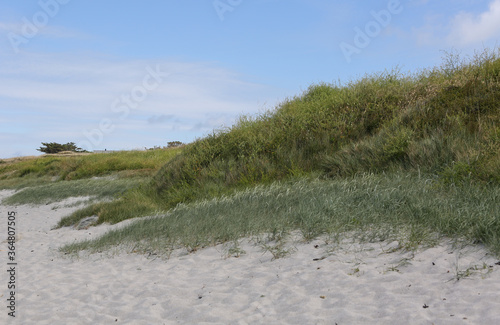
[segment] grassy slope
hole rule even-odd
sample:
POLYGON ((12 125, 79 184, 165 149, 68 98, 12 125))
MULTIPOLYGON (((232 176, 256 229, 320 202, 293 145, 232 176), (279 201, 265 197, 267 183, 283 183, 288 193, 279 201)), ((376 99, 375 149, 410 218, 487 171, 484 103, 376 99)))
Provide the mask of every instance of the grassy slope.
POLYGON ((286 253, 286 237, 291 231, 299 230, 304 240, 311 240, 321 235, 329 235, 329 241, 342 238, 346 232, 351 236, 357 236, 362 240, 397 240, 401 248, 410 250, 422 245, 433 245, 437 238, 436 233, 471 243, 483 243, 500 256, 500 217, 497 212, 500 199, 500 186, 476 187, 440 188, 433 180, 401 173, 378 175, 369 174, 329 181, 303 180, 296 182, 284 182, 250 188, 228 197, 199 201, 186 205, 180 205, 159 217, 141 219, 123 229, 112 231, 95 241, 86 241, 65 246, 61 251, 72 254, 81 250, 100 251, 122 244, 130 251, 156 253, 167 257, 174 248, 185 247, 191 251, 214 244, 230 242, 237 250, 239 239, 249 236, 256 238, 256 242, 274 254, 286 253), (265 233, 275 243, 266 242, 265 233))
POLYGON ((16 194, 4 201, 5 204, 23 204, 27 203, 40 204, 58 201, 68 197, 81 196, 90 196, 98 199, 109 198, 122 194, 147 182, 164 163, 179 153, 180 149, 120 152, 105 154, 50 155, 23 159, 9 159, 0 164, 0 188, 7 189, 15 189, 19 190, 16 194))
POLYGON ((185 147, 182 153, 163 166, 150 183, 139 191, 130 192, 118 201, 91 207, 72 216, 73 220, 92 214, 99 214, 101 222, 115 222, 160 210, 166 211, 178 204, 227 195, 248 187, 293 177, 310 175, 317 176, 344 177, 366 172, 376 173, 398 171, 427 173, 439 178, 443 183, 452 184, 471 179, 476 182, 500 184, 500 61, 495 53, 486 52, 469 62, 450 61, 442 67, 409 76, 402 75, 396 71, 366 77, 343 87, 325 84, 313 85, 301 96, 285 101, 275 110, 253 118, 242 117, 238 123, 230 129, 218 131, 185 147))
POLYGON ((132 151, 117 152, 102 154, 49 155, 44 155, 37 157, 27 157, 30 159, 11 159, 0 161, 0 188, 20 188, 25 186, 30 183, 38 183, 39 179, 45 180, 50 179, 64 180, 68 181, 100 176, 105 176, 115 172, 121 172, 122 177, 149 176, 155 174, 160 167, 168 160, 179 153, 180 149, 170 149, 166 150, 132 151))
POLYGON ((500 60, 497 53, 485 52, 469 62, 448 61, 442 67, 409 76, 394 71, 366 77, 344 86, 321 84, 312 86, 301 96, 285 101, 274 110, 253 118, 244 117, 232 128, 218 131, 185 147, 180 154, 171 159, 156 173, 151 181, 122 195, 119 200, 92 205, 61 221, 60 226, 69 225, 88 215, 98 214, 101 222, 118 222, 125 219, 169 211, 165 217, 128 227, 120 233, 111 234, 100 241, 118 243, 123 240, 142 241, 149 245, 157 242, 187 245, 192 247, 225 240, 235 240, 241 236, 263 231, 271 232, 300 229, 306 238, 323 233, 351 229, 351 225, 373 229, 401 228, 400 236, 410 236, 415 243, 430 230, 487 244, 494 252, 500 252, 500 216, 497 206, 500 175, 500 60), (316 198, 309 190, 303 191, 293 183, 295 179, 313 179, 322 178, 318 186, 327 190, 321 197, 342 199, 333 205, 316 198), (282 191, 296 193, 296 199, 282 202, 267 194, 277 181, 286 181, 282 191), (237 197, 250 196, 241 207, 237 197), (250 193, 254 186, 261 186, 255 195, 250 193), (257 211, 266 218, 253 216, 251 211, 257 211), (305 214, 290 212, 291 207, 305 214), (282 205, 274 208, 275 201, 282 205))
POLYGON ((99 200, 107 198, 111 198, 124 193, 143 184, 148 180, 140 177, 133 178, 124 178, 120 179, 116 178, 84 179, 72 181, 54 182, 50 182, 40 186, 29 187, 17 192, 13 195, 2 201, 3 204, 13 205, 24 204, 49 204, 55 202, 59 202, 70 197, 78 197, 89 196, 90 198, 99 200))

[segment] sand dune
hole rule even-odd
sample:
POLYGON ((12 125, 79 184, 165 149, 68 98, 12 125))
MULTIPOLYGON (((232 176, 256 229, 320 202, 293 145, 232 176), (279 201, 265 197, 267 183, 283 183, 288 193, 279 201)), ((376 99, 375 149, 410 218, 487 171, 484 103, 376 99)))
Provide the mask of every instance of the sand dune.
MULTIPOLYGON (((61 218, 77 208, 64 206, 79 199, 72 199, 61 203, 39 206, 0 207, 2 240, 7 237, 7 212, 17 211, 16 318, 9 317, 7 307, 1 308, 0 323, 7 324, 256 324, 500 324, 500 266, 497 259, 491 256, 481 247, 469 247, 461 250, 455 249, 445 241, 433 248, 411 252, 393 251, 397 244, 388 242, 360 244, 347 240, 338 246, 320 239, 310 243, 292 242, 295 252, 288 257, 274 260, 270 253, 265 253, 249 239, 242 241, 241 247, 246 253, 238 257, 227 257, 227 247, 220 245, 189 254, 182 250, 177 251, 167 260, 123 253, 112 257, 98 254, 76 260, 63 257, 56 251, 61 245, 86 238, 93 238, 118 225, 103 225, 79 231, 69 228, 50 230, 61 218)), ((7 306, 9 273, 1 271, 0 288, 3 304, 7 306)), ((0 262, 7 271, 7 241, 0 243, 0 262)), ((0 191, 0 199, 10 196, 13 191, 0 191)))

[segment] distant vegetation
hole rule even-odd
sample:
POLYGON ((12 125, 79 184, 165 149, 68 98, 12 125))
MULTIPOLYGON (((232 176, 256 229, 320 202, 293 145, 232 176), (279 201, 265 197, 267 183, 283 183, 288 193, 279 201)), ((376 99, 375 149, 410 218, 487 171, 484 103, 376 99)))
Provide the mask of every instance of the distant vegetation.
POLYGON ((86 152, 86 151, 76 146, 75 143, 71 142, 64 144, 55 143, 55 142, 50 143, 46 143, 42 142, 43 146, 38 149, 37 150, 44 153, 53 154, 67 151, 72 152, 86 152))
MULTIPOLYGON (((179 245, 198 247, 262 232, 277 233, 299 230, 306 238, 356 229, 371 229, 379 234, 389 234, 393 230, 414 244, 437 233, 486 245, 500 255, 500 213, 498 208, 500 176, 500 52, 486 51, 466 61, 451 55, 446 57, 442 66, 412 74, 403 74, 399 70, 387 71, 342 85, 324 83, 313 85, 301 95, 287 100, 273 110, 255 117, 241 117, 233 127, 219 130, 179 149, 179 153, 168 158, 142 185, 129 190, 114 201, 93 204, 62 220, 58 226, 68 226, 87 216, 98 215, 100 222, 114 223, 134 217, 159 214, 164 216, 132 225, 99 241, 70 248, 76 250, 91 247, 101 247, 129 240, 172 247, 179 245)), ((76 169, 62 175, 67 180, 103 173, 89 165, 79 173, 76 169)), ((116 157, 115 165, 130 164, 116 157)))
POLYGON ((50 155, 46 156, 14 159, 12 163, 7 162, 0 165, 0 189, 13 188, 18 189, 29 186, 40 185, 50 183, 56 181, 72 181, 96 177, 113 176, 117 178, 147 178, 157 173, 158 169, 180 152, 180 148, 174 149, 147 151, 126 151, 98 154, 90 154, 54 156, 50 155))
POLYGON ((158 146, 154 146, 153 148, 149 148, 146 150, 154 150, 165 149, 176 148, 186 145, 180 141, 172 141, 167 143, 167 146, 162 146, 164 147, 158 146))
POLYGON ((179 147, 184 145, 185 144, 180 141, 171 141, 167 143, 167 148, 174 148, 179 147))

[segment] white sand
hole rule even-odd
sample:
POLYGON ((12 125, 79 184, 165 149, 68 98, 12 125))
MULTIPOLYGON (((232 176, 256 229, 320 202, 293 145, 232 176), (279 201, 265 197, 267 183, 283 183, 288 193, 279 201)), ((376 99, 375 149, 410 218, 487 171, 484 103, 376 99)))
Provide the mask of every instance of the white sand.
MULTIPOLYGON (((122 254, 110 259, 96 254, 81 260, 62 258, 56 250, 63 244, 97 236, 116 226, 103 225, 79 231, 68 228, 50 230, 61 218, 76 209, 63 207, 66 202, 41 206, 0 207, 0 232, 2 240, 7 236, 7 211, 17 211, 17 300, 16 319, 7 316, 6 306, 8 274, 4 270, 0 275, 0 294, 2 298, 0 324, 252 324, 500 324, 500 266, 495 264, 499 260, 489 256, 482 248, 470 248, 459 251, 446 244, 412 254, 399 251, 388 253, 397 243, 359 244, 327 245, 321 239, 307 244, 296 243, 296 251, 290 257, 274 260, 270 253, 263 254, 260 248, 244 240, 241 248, 247 252, 240 257, 221 258, 228 249, 221 246, 206 249, 184 256, 178 252, 167 261, 134 254, 122 254), (457 281, 456 276, 474 265, 482 268, 457 281)), ((0 243, 0 269, 7 270, 7 242, 0 243)), ((0 199, 11 195, 13 191, 0 191, 0 199)))

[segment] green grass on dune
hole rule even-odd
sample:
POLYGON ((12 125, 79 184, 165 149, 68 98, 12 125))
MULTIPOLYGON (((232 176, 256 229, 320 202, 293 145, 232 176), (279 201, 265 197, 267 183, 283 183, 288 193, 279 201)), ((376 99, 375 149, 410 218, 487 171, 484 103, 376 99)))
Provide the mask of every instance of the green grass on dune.
POLYGON ((61 201, 67 198, 76 197, 89 196, 100 200, 105 199, 112 199, 119 195, 124 193, 132 188, 136 188, 146 181, 142 178, 132 178, 114 179, 110 178, 96 179, 85 179, 70 181, 51 182, 36 186, 23 189, 2 201, 1 203, 10 205, 29 204, 48 204, 61 201))
POLYGON ((147 193, 142 185, 138 187, 132 188, 111 202, 101 202, 90 205, 60 220, 56 227, 62 227, 74 225, 80 220, 86 217, 95 215, 99 216, 99 224, 106 221, 116 223, 127 219, 149 215, 153 215, 161 211, 156 200, 147 193))
POLYGON ((395 238, 406 247, 414 247, 443 235, 485 245, 500 256, 500 217, 498 208, 500 177, 500 49, 481 53, 466 61, 452 55, 446 58, 442 66, 412 74, 404 74, 397 70, 371 75, 343 85, 325 83, 313 85, 301 95, 284 101, 273 110, 254 117, 242 117, 233 127, 219 130, 176 151, 151 151, 147 162, 143 152, 100 155, 62 160, 46 158, 13 166, 0 163, 0 181, 9 186, 19 186, 51 177, 71 181, 116 173, 121 178, 139 176, 141 183, 123 192, 115 189, 118 196, 114 201, 93 204, 61 220, 58 226, 68 226, 87 216, 99 215, 99 222, 115 223, 131 218, 155 215, 160 217, 143 219, 122 230, 112 232, 93 242, 78 243, 62 248, 67 253, 83 249, 98 250, 123 243, 149 250, 167 251, 178 246, 195 248, 263 233, 282 233, 299 230, 307 240, 322 234, 336 234, 353 230, 379 238, 395 238))
POLYGON ((97 154, 91 154, 64 156, 43 155, 37 158, 25 160, 14 163, 8 163, 0 164, 0 188, 10 188, 17 189, 29 186, 44 184, 48 181, 59 180, 69 181, 116 174, 121 178, 134 177, 146 177, 155 174, 160 167, 167 161, 179 153, 182 149, 178 148, 176 149, 150 150, 148 151, 127 151, 97 154))
POLYGON ((256 237, 266 233, 277 236, 299 230, 305 240, 310 240, 324 234, 333 238, 347 232, 357 233, 364 241, 397 240, 401 248, 410 250, 423 245, 433 245, 440 235, 463 240, 468 243, 484 244, 494 253, 500 255, 500 218, 498 206, 500 199, 500 190, 499 186, 475 187, 452 187, 440 185, 434 180, 407 174, 398 173, 387 175, 368 174, 327 181, 304 179, 299 181, 275 183, 247 189, 230 196, 181 205, 158 217, 141 219, 121 229, 111 231, 97 240, 80 242, 64 246, 60 251, 71 254, 84 250, 95 252, 109 249, 114 246, 123 245, 130 251, 156 253, 167 257, 172 249, 184 247, 191 251, 211 245, 227 242, 237 242, 243 237, 256 237))
MULTIPOLYGON (((98 154, 91 154, 64 156, 54 156, 50 155, 27 159, 21 159, 17 162, 0 164, 0 189, 15 189, 19 191, 1 203, 15 205, 22 204, 46 204, 59 201, 69 197, 88 196, 97 201, 117 199, 125 193, 134 189, 140 188, 143 184, 148 183, 150 179, 164 163, 179 153, 183 148, 169 149, 143 151, 129 151, 98 154)), ((142 214, 147 212, 141 209, 142 214)))
POLYGON ((477 181, 500 183, 500 126, 500 59, 495 55, 486 53, 469 63, 463 63, 452 70, 441 68, 410 76, 401 75, 397 70, 367 77, 343 87, 324 84, 311 86, 302 96, 283 102, 276 110, 252 119, 243 117, 232 129, 217 132, 188 146, 183 153, 165 165, 155 177, 152 186, 169 208, 178 203, 225 193, 227 189, 258 184, 323 170, 332 176, 344 176, 362 172, 380 172, 392 170, 417 170, 459 178, 463 169, 468 170, 477 181))
POLYGON ((138 211, 146 213, 157 210, 167 211, 178 204, 227 195, 249 187, 307 175, 326 175, 333 178, 351 176, 359 173, 406 172, 419 172, 437 176, 442 183, 457 184, 467 181, 484 184, 500 184, 500 61, 498 52, 486 51, 467 61, 461 61, 453 57, 446 58, 443 66, 411 75, 405 75, 396 70, 368 76, 345 85, 318 84, 312 86, 300 96, 284 101, 276 109, 255 117, 243 117, 231 128, 219 130, 186 146, 179 155, 168 161, 155 175, 151 183, 142 188, 142 194, 128 192, 120 202, 115 202, 88 210, 99 214, 101 222, 115 222, 139 216, 138 211))
MULTIPOLYGON (((179 153, 183 148, 161 150, 113 152, 113 153, 64 156, 44 156, 36 158, 26 159, 12 163, 8 162, 0 165, 0 188, 18 190, 14 195, 6 199, 1 203, 10 205, 27 204, 46 204, 56 202, 71 197, 90 196, 93 201, 99 201, 92 205, 93 209, 89 215, 100 214, 99 205, 105 205, 108 212, 115 213, 120 209, 111 209, 112 204, 118 207, 121 201, 115 201, 129 191, 139 193, 137 189, 150 182, 150 177, 167 161, 179 153), (104 200, 111 203, 106 204, 99 202, 104 200)), ((127 211, 131 213, 135 212, 139 215, 156 210, 145 210, 140 208, 148 201, 137 198, 140 202, 139 206, 127 207, 127 211)), ((81 216, 87 216, 90 210, 88 208, 80 211, 78 217, 67 218, 60 225, 70 225, 80 220, 81 216)))

